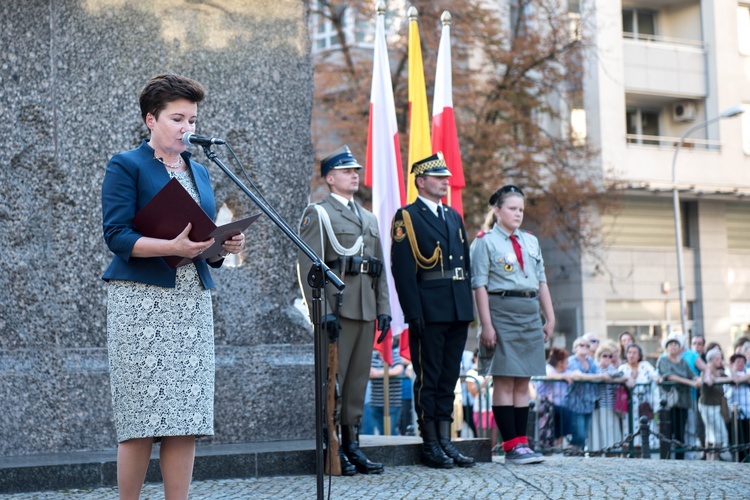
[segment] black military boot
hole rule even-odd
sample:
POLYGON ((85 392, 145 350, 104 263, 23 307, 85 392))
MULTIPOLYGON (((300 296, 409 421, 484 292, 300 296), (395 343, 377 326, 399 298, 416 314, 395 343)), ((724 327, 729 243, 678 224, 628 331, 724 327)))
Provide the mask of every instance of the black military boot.
POLYGON ((356 468, 349 460, 344 452, 339 447, 337 454, 340 461, 341 473, 342 476, 353 476, 357 474, 356 468))
POLYGON ((378 474, 382 473, 384 469, 382 463, 376 463, 369 460, 362 451, 359 446, 358 426, 342 425, 342 445, 343 451, 349 460, 355 467, 358 472, 364 474, 378 474))
POLYGON ((450 457, 457 466, 466 468, 475 466, 473 458, 462 455, 457 449, 451 441, 451 437, 450 430, 451 422, 445 421, 440 421, 437 423, 438 435, 438 439, 440 446, 448 457, 450 457))
POLYGON ((421 424, 421 428, 423 441, 421 455, 421 460, 424 465, 433 468, 454 468, 454 463, 453 459, 446 455, 439 442, 435 422, 425 422, 421 424))

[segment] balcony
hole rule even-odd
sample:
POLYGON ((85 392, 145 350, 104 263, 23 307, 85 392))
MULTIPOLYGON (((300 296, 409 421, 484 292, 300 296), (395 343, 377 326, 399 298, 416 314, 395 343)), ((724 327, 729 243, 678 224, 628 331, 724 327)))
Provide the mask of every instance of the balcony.
MULTIPOLYGON (((632 144, 653 146, 657 146, 674 151, 674 149, 680 141, 680 137, 656 136, 637 134, 626 134, 626 140, 628 144, 632 144)), ((711 140, 692 138, 686 138, 683 143, 682 148, 687 150, 692 149, 696 149, 721 151, 721 142, 717 140, 711 140)))
POLYGON ((706 51, 703 42, 698 41, 651 35, 623 33, 625 88, 626 92, 700 99, 707 97, 706 71, 706 51))

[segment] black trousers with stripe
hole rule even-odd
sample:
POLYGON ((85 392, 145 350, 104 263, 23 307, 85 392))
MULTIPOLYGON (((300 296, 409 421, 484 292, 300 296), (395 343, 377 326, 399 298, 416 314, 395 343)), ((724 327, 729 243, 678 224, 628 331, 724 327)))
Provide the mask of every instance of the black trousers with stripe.
POLYGON ((454 392, 460 373, 460 363, 467 339, 469 322, 427 323, 421 336, 417 338, 410 332, 409 342, 413 366, 416 377, 414 383, 414 404, 419 426, 426 422, 451 421, 455 396, 454 392))

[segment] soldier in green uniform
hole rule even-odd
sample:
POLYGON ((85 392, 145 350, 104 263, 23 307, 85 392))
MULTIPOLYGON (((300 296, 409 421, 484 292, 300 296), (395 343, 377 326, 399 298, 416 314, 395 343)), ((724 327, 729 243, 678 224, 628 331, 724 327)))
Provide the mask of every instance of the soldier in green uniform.
MULTIPOLYGON (((339 456, 344 476, 353 473, 353 465, 358 472, 368 474, 383 473, 383 464, 371 462, 359 448, 359 428, 362 417, 376 328, 381 332, 377 341, 382 342, 389 330, 391 321, 388 289, 383 264, 383 254, 376 216, 352 199, 359 186, 359 172, 361 168, 346 145, 321 160, 321 174, 330 189, 329 196, 308 206, 304 212, 299 231, 300 236, 346 284, 340 306, 335 287, 327 286, 324 301, 323 322, 339 329, 339 354, 338 377, 341 394, 341 425, 343 453, 339 456)), ((311 292, 305 278, 312 263, 305 254, 300 252, 298 258, 302 288, 308 305, 312 305, 311 292)))

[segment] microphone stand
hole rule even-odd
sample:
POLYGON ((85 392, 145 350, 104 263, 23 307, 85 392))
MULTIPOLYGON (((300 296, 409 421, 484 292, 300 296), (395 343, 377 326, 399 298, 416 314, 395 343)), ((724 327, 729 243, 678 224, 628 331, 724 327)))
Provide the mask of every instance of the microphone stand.
POLYGON ((323 500, 323 473, 324 465, 323 442, 323 428, 325 424, 324 403, 324 397, 326 393, 324 386, 326 382, 324 366, 326 359, 326 339, 321 330, 322 307, 321 296, 321 291, 327 283, 331 283, 340 291, 344 290, 345 285, 318 256, 274 210, 269 209, 253 192, 249 190, 235 174, 228 169, 209 146, 202 146, 206 156, 222 170, 307 256, 313 263, 307 277, 308 283, 312 289, 312 316, 314 339, 315 387, 316 462, 317 499, 323 500))

